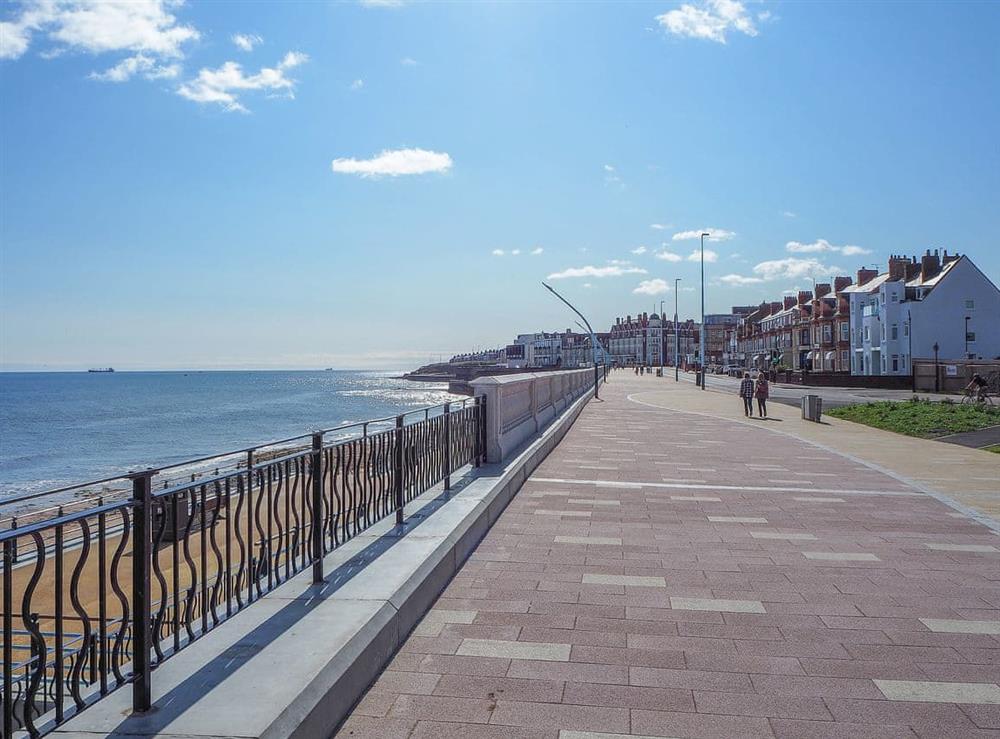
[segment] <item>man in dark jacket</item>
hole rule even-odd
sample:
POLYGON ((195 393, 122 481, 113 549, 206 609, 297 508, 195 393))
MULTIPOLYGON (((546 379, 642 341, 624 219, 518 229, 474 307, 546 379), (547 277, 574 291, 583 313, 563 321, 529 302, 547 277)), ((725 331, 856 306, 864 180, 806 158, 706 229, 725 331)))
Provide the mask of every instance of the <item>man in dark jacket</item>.
POLYGON ((739 396, 743 399, 744 405, 745 416, 749 417, 753 417, 753 410, 754 384, 749 372, 745 372, 739 388, 739 396))

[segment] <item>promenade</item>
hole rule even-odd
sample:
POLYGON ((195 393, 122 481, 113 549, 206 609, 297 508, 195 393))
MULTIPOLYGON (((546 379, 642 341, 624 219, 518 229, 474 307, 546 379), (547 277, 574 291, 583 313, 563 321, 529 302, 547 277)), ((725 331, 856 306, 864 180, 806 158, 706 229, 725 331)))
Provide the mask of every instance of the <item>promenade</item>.
POLYGON ((662 379, 617 373, 584 411, 566 437, 533 474, 337 734, 341 737, 501 739, 615 739, 621 737, 1000 737, 1000 540, 988 515, 1000 510, 1000 457, 985 452, 891 435, 834 420, 828 425, 805 424, 794 408, 775 406, 773 421, 744 420, 738 399, 662 379))

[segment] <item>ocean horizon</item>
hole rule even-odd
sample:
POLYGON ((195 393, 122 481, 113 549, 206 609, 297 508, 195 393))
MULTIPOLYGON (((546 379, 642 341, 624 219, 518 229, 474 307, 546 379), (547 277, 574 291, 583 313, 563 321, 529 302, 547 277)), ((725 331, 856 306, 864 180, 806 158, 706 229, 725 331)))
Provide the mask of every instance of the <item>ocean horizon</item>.
POLYGON ((0 372, 0 497, 37 492, 127 473, 135 469, 165 466, 311 432, 384 417, 457 399, 444 384, 416 382, 399 379, 400 370, 172 370, 95 373, 84 371, 0 372))

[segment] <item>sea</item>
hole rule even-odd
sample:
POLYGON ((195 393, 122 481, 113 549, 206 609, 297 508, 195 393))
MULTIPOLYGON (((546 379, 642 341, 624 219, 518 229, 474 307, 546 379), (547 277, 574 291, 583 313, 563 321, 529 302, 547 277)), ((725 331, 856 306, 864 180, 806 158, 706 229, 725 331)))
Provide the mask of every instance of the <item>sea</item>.
POLYGON ((156 468, 325 429, 389 416, 462 398, 447 392, 447 385, 399 380, 400 371, 229 371, 0 373, 0 498, 37 492, 123 474, 133 469, 156 468))

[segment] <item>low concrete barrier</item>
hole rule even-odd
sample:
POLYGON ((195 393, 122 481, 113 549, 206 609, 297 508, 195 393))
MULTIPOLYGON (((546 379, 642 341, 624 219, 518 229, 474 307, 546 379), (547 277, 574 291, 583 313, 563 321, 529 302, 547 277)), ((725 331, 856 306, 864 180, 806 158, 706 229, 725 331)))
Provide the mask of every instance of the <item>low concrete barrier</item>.
POLYGON ((486 396, 487 422, 487 461, 491 463, 501 462, 538 432, 573 401, 594 389, 594 370, 587 369, 481 377, 471 381, 475 396, 486 396))
POLYGON ((405 506, 403 527, 386 518, 324 558, 325 582, 314 584, 308 571, 296 576, 159 666, 153 684, 153 710, 132 714, 130 690, 118 690, 53 731, 55 737, 152 737, 181 739, 330 737, 384 668, 533 471, 559 443, 588 402, 593 371, 559 373, 565 378, 495 391, 495 419, 507 432, 497 436, 497 453, 510 457, 503 463, 468 469, 448 493, 439 485, 405 506), (515 438, 527 444, 515 454, 515 438), (526 434, 528 419, 536 431, 526 434), (577 376, 588 375, 589 385, 577 376), (553 421, 542 430, 546 418, 553 421))

